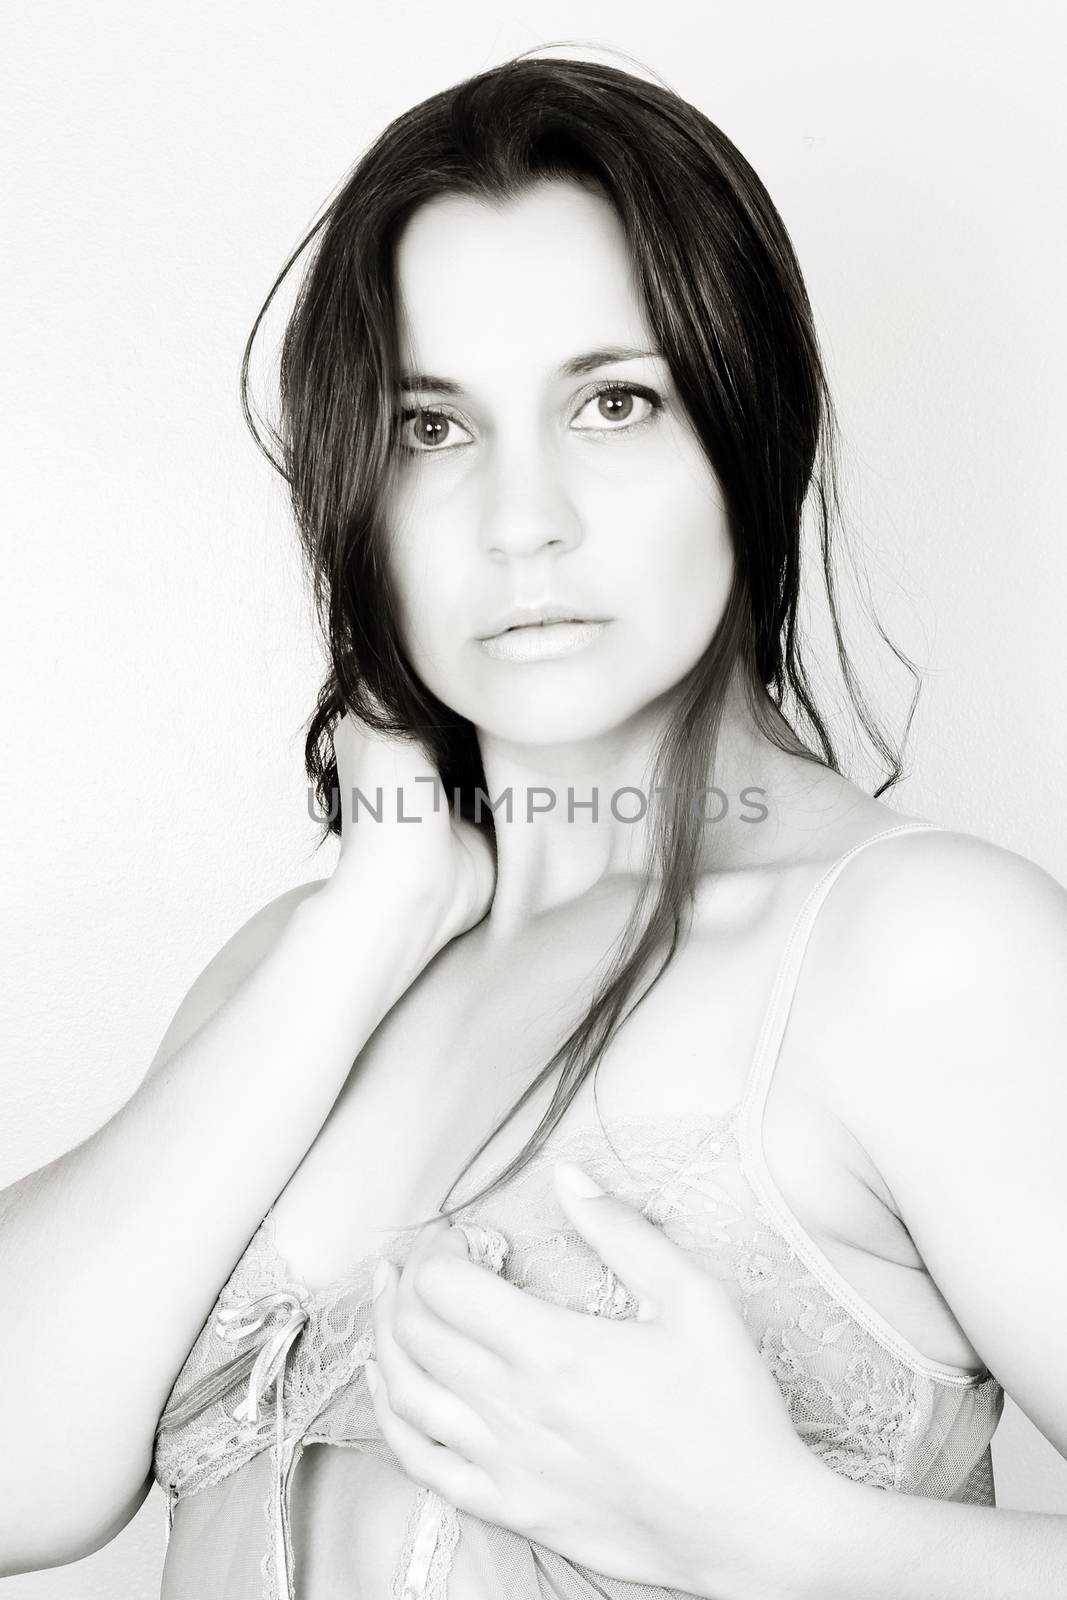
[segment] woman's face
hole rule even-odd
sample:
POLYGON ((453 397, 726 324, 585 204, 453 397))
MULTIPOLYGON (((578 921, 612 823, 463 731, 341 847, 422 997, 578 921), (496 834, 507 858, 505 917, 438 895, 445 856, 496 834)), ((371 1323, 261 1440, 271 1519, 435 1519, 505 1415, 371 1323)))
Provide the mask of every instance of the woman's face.
POLYGON ((732 579, 733 556, 720 486, 677 399, 666 362, 652 345, 623 230, 610 203, 575 184, 554 180, 496 207, 460 195, 442 197, 420 207, 404 229, 397 256, 402 378, 398 476, 387 513, 403 640, 412 668, 438 698, 482 730, 505 741, 545 745, 601 736, 621 726, 675 686, 706 650, 721 620, 732 579), (604 623, 569 653, 524 660, 504 659, 481 641, 506 624, 509 610, 542 605, 604 623))

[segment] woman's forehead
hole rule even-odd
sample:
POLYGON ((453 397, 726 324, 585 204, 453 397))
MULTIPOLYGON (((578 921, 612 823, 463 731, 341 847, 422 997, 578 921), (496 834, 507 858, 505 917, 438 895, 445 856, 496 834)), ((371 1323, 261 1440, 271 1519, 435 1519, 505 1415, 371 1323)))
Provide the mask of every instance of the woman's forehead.
POLYGON ((647 323, 625 234, 610 203, 576 185, 554 181, 494 204, 469 196, 446 195, 425 204, 409 221, 397 249, 398 332, 404 369, 439 374, 462 384, 495 367, 528 367, 531 376, 550 378, 581 352, 608 346, 650 348, 647 323))

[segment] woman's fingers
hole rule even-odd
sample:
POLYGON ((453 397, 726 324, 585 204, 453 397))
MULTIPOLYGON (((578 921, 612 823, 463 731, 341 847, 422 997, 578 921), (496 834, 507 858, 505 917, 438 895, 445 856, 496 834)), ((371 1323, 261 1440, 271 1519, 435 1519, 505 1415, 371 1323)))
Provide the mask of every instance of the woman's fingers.
POLYGON ((492 1451, 492 1434, 472 1399, 499 1380, 484 1353, 450 1332, 429 1313, 409 1304, 406 1309, 398 1306, 398 1280, 393 1269, 375 1302, 373 1315, 377 1366, 386 1389, 388 1406, 394 1416, 427 1437, 451 1448, 468 1460, 484 1460, 492 1451))

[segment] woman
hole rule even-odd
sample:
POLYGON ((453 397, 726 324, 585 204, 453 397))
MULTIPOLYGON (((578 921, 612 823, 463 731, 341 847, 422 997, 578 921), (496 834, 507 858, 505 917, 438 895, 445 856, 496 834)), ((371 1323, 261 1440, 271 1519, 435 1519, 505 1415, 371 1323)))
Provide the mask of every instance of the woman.
MULTIPOLYGON (((1008 851, 901 816, 880 799, 901 770, 840 662, 888 775, 873 799, 844 776, 811 688, 797 629, 801 512, 814 475, 831 612, 832 414, 801 276, 782 223, 753 170, 714 126, 670 92, 603 65, 521 58, 434 97, 387 128, 330 206, 283 345, 281 454, 330 643, 332 669, 308 735, 308 767, 342 848, 334 874, 265 908, 202 976, 100 1154, 68 1169, 64 1183, 118 1182, 167 1125, 175 1174, 201 1158, 215 1204, 175 1227, 167 1274, 144 1287, 138 1380, 122 1391, 138 1426, 180 1339, 197 1323, 158 1415, 152 1466, 171 1508, 163 1597, 490 1596, 1049 1595, 1067 1555, 1063 1520, 993 1510, 989 1444, 1007 1388, 1067 1454, 1067 1400, 1053 1333, 1062 1296, 1019 1239, 1054 1245, 1065 1105, 1051 1069, 1067 920, 1060 886, 1008 851)), ((135 1508, 133 1449, 65 1538, 86 1542, 135 1508)), ((33 1233, 26 1198, 3 1225, 33 1233)), ((119 1273, 122 1240, 94 1271, 119 1273)))

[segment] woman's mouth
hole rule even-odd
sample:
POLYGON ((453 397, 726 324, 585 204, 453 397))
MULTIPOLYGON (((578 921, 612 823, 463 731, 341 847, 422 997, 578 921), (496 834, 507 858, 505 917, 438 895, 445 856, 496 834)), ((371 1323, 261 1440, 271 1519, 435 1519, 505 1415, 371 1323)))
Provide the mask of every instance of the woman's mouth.
POLYGON ((517 626, 480 641, 481 648, 495 658, 511 662, 524 663, 553 659, 573 653, 592 643, 605 629, 607 622, 573 621, 529 624, 517 626))

